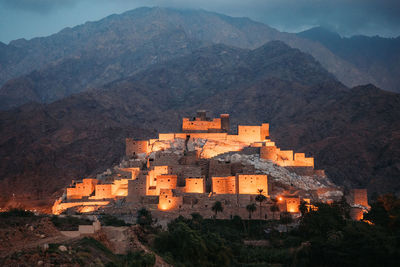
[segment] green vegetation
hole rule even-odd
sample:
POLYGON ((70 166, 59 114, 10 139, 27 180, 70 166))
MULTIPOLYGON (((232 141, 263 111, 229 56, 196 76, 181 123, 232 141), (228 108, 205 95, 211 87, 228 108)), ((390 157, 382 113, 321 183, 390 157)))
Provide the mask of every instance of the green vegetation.
POLYGON ((11 210, 4 212, 0 212, 0 218, 20 217, 31 217, 35 216, 33 212, 21 209, 11 209, 11 210))
POLYGON ((26 211, 22 209, 11 209, 11 210, 4 212, 0 212, 0 229, 16 227, 23 226, 27 224, 35 223, 36 222, 43 217, 41 216, 36 216, 33 212, 29 211, 26 211))
POLYGON ((124 222, 126 221, 118 219, 114 216, 107 214, 100 216, 99 221, 100 219, 101 224, 105 226, 114 226, 118 227, 122 226, 126 226, 130 225, 124 222))
POLYGON ((142 251, 137 251, 133 252, 130 252, 126 255, 120 255, 118 261, 109 263, 105 266, 110 267, 118 267, 122 266, 127 267, 149 267, 154 265, 156 260, 154 254, 146 253, 142 251))
POLYGON ((259 219, 263 219, 261 218, 261 214, 262 210, 261 211, 262 205, 261 207, 263 201, 264 202, 267 198, 262 194, 263 190, 264 189, 258 189, 259 194, 258 194, 255 199, 258 203, 259 201, 259 219))
POLYGON ((316 205, 318 210, 309 212, 302 208, 303 216, 299 219, 297 227, 290 231, 280 233, 273 228, 279 223, 287 226, 293 219, 283 212, 280 221, 271 221, 243 220, 236 216, 231 220, 216 220, 204 219, 198 214, 193 214, 191 220, 180 217, 169 223, 167 231, 159 232, 154 239, 153 248, 158 253, 168 262, 176 266, 324 266, 397 266, 400 255, 400 201, 392 195, 379 198, 372 206, 370 213, 365 217, 376 225, 363 222, 358 222, 348 219, 349 207, 345 202, 341 201, 329 205, 320 203, 316 205), (247 240, 265 240, 257 244, 247 240))
POLYGON ((249 219, 251 219, 251 216, 254 211, 256 211, 256 205, 253 203, 249 204, 246 206, 246 209, 249 213, 249 219))
POLYGON ((137 223, 142 226, 148 227, 152 225, 153 221, 152 217, 151 212, 146 209, 147 208, 143 208, 139 210, 137 214, 137 223))
POLYGON ((223 211, 223 207, 221 202, 220 201, 216 201, 212 207, 211 210, 212 208, 212 210, 215 214, 214 218, 216 219, 217 218, 217 214, 218 212, 222 212, 223 211))

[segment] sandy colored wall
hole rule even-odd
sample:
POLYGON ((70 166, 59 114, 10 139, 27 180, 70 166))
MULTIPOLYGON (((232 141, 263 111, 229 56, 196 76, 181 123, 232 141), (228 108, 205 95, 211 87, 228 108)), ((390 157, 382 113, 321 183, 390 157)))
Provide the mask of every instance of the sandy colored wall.
POLYGON ((172 189, 161 189, 160 191, 158 209, 161 210, 165 211, 168 210, 173 210, 178 209, 181 204, 182 206, 182 197, 177 197, 173 196, 173 192, 172 189))
POLYGON ((221 130, 221 119, 219 118, 215 118, 211 121, 193 120, 188 119, 190 118, 183 118, 182 126, 182 130, 185 131, 208 131, 212 129, 217 130, 221 130))
POLYGON ((235 194, 237 193, 236 188, 236 177, 234 176, 229 176, 227 177, 212 177, 212 192, 216 194, 235 194))
POLYGON ((267 175, 245 175, 239 174, 238 177, 238 189, 239 194, 259 194, 259 190, 264 190, 261 192, 265 195, 268 195, 268 182, 267 175))
POLYGON ((103 199, 112 198, 114 197, 112 193, 112 184, 97 184, 95 188, 95 195, 93 199, 103 199))
POLYGON ((148 153, 148 141, 146 140, 134 140, 131 138, 126 138, 126 156, 131 156, 144 153, 148 153))
POLYGON ((204 178, 186 178, 185 181, 185 187, 184 191, 187 193, 204 193, 205 191, 205 187, 204 178))
POLYGON ((367 193, 367 189, 353 189, 352 191, 353 199, 353 203, 357 205, 361 205, 367 207, 369 206, 368 203, 367 193))
POLYGON ((86 197, 91 195, 95 189, 95 185, 98 183, 98 179, 83 179, 82 183, 77 183, 76 182, 75 187, 67 188, 67 199, 82 199, 82 197, 86 197))
POLYGON ((52 210, 53 212, 53 214, 59 214, 66 210, 66 209, 74 207, 83 206, 92 207, 96 208, 100 206, 104 206, 109 204, 109 201, 87 201, 83 202, 72 202, 58 203, 54 205, 52 210))
POLYGON ((156 195, 159 195, 161 189, 175 189, 177 186, 177 175, 160 175, 156 177, 157 181, 156 188, 156 195))

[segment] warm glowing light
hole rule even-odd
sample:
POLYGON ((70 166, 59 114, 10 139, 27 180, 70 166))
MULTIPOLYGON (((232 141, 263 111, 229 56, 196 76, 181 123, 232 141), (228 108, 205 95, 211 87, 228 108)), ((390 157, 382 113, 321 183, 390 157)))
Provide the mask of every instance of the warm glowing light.
POLYGON ((283 199, 280 195, 278 198, 278 201, 283 201, 283 199))
POLYGON ((167 205, 166 204, 162 204, 157 207, 161 210, 165 210, 164 211, 169 209, 167 205))
POLYGON ((93 206, 85 206, 81 208, 80 207, 79 212, 84 213, 92 212, 96 210, 97 210, 97 208, 93 206))

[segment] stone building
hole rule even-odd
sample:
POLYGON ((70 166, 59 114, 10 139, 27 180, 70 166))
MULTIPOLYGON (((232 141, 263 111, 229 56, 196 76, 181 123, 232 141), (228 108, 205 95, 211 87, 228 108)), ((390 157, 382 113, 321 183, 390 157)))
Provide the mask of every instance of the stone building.
MULTIPOLYGON (((195 118, 182 118, 182 133, 160 133, 157 139, 142 140, 126 139, 126 156, 128 160, 124 166, 120 166, 106 175, 108 180, 86 179, 66 189, 66 197, 56 201, 53 208, 54 213, 59 213, 68 208, 80 205, 91 207, 95 209, 121 199, 125 200, 128 207, 134 208, 145 207, 159 210, 158 216, 176 215, 176 213, 189 214, 196 211, 206 215, 215 201, 221 201, 225 208, 221 216, 230 217, 236 215, 247 216, 246 206, 250 203, 254 203, 257 195, 262 194, 266 196, 268 201, 261 205, 262 213, 262 219, 270 218, 271 214, 268 205, 272 205, 270 198, 269 177, 265 174, 257 172, 255 167, 225 160, 222 156, 233 152, 248 155, 257 154, 260 159, 271 162, 279 166, 297 169, 310 175, 316 175, 319 170, 314 170, 314 159, 306 157, 304 153, 295 153, 291 150, 281 150, 269 139, 269 123, 264 123, 258 126, 250 125, 239 125, 237 134, 230 134, 229 114, 221 114, 219 118, 209 119, 204 111, 199 111, 195 118)), ((297 213, 301 198, 297 195, 284 197, 280 203, 282 211, 297 213)), ((364 203, 360 194, 356 194, 357 201, 364 203)))

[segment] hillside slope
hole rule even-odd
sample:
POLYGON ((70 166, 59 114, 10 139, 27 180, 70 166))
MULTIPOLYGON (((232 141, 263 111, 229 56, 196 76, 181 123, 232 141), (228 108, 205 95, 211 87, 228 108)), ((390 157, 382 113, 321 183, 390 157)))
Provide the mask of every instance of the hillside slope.
POLYGON ((157 132, 178 131, 182 116, 191 115, 197 109, 207 109, 214 113, 231 113, 232 130, 237 123, 246 124, 270 122, 272 136, 283 150, 288 148, 314 155, 316 159, 317 168, 326 168, 329 177, 339 184, 366 188, 380 192, 391 191, 400 192, 399 174, 400 150, 399 138, 400 126, 400 98, 398 94, 385 92, 371 85, 348 89, 339 82, 310 56, 279 42, 272 42, 258 49, 247 50, 218 45, 202 48, 189 55, 168 61, 138 73, 130 78, 113 82, 101 89, 83 93, 47 105, 31 104, 0 114, 0 130, 1 162, 0 171, 2 196, 7 199, 12 193, 32 198, 50 196, 54 192, 69 184, 70 180, 103 171, 120 160, 124 153, 124 138, 128 136, 138 138, 153 138, 157 132))

